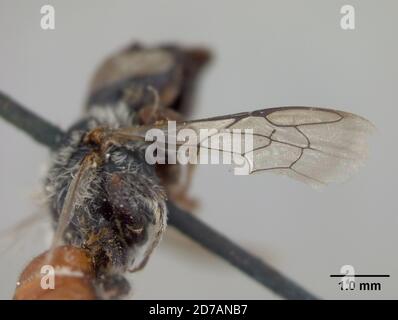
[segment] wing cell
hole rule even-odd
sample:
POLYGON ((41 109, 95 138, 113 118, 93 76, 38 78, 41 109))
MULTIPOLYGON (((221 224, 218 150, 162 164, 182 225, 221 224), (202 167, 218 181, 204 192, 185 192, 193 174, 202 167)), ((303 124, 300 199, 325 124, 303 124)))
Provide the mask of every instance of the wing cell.
MULTIPOLYGON (((246 159, 247 174, 267 171, 287 175, 315 186, 346 180, 356 169, 362 165, 367 156, 368 150, 368 137, 375 127, 367 120, 354 114, 331 109, 308 107, 278 107, 231 115, 184 122, 177 122, 175 130, 171 132, 167 127, 167 123, 155 126, 167 136, 175 138, 181 130, 193 129, 200 138, 196 146, 201 153, 207 150, 231 153, 246 159), (237 150, 233 148, 237 135, 241 136, 241 145, 237 150), (250 148, 244 145, 246 141, 243 136, 252 138, 250 148), (231 133, 229 139, 225 136, 227 132, 231 133)), ((144 136, 146 130, 138 130, 138 135, 144 136)), ((177 141, 178 146, 185 142, 177 141)))

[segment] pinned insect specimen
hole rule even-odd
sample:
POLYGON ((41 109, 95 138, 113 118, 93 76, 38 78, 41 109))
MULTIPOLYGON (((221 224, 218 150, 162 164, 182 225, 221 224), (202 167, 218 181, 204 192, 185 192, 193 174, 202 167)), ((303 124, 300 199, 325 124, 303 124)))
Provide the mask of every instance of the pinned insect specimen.
MULTIPOLYGON (((186 192, 194 166, 175 163, 149 164, 145 156, 149 143, 146 138, 149 130, 156 129, 167 138, 189 129, 199 133, 203 128, 216 130, 197 142, 198 152, 211 148, 208 141, 226 130, 249 133, 252 140, 252 148, 238 154, 244 159, 250 159, 248 173, 269 171, 290 176, 315 186, 325 185, 331 182, 344 180, 362 164, 367 155, 367 136, 373 130, 370 122, 354 114, 331 109, 308 107, 280 107, 192 121, 183 121, 192 106, 194 88, 198 74, 211 55, 204 49, 186 49, 174 46, 163 46, 151 48, 134 45, 107 59, 94 76, 84 117, 71 127, 53 156, 52 164, 45 182, 45 190, 56 230, 52 248, 65 244, 84 249, 92 259, 95 277, 95 286, 103 297, 108 297, 110 290, 122 294, 114 288, 126 288, 123 273, 136 271, 144 267, 165 231, 167 219, 166 199, 186 208, 192 208, 195 203, 186 192), (168 121, 176 121, 176 130, 172 134, 168 128, 168 121)), ((233 152, 221 144, 217 150, 229 153, 233 152)))

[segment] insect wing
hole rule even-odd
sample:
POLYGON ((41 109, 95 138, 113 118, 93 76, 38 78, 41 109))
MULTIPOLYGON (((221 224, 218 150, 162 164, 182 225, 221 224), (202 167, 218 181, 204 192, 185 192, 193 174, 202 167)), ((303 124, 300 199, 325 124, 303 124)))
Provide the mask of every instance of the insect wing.
MULTIPOLYGON (((177 123, 175 130, 170 130, 168 125, 157 126, 156 129, 161 130, 167 138, 165 141, 174 140, 183 129, 193 129, 200 137, 196 146, 202 151, 211 149, 236 155, 246 161, 248 165, 247 173, 255 173, 267 171, 287 175, 316 187, 345 180, 362 165, 367 156, 368 150, 368 137, 374 127, 368 120, 351 113, 330 109, 307 107, 280 107, 205 119, 177 123), (252 142, 250 148, 238 148, 238 153, 231 147, 231 143, 220 143, 219 137, 227 131, 232 132, 231 139, 236 135, 246 135, 244 141, 249 137, 252 142), (208 133, 201 134, 203 130, 208 133)), ((149 128, 142 128, 137 130, 137 135, 143 137, 149 128)))

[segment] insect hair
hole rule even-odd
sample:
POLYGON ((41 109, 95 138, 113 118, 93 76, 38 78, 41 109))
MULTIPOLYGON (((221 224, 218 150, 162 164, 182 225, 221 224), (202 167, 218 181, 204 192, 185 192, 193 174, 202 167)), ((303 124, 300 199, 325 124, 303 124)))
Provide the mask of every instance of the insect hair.
MULTIPOLYGON (((76 160, 72 166, 68 165, 72 157, 76 152, 82 140, 85 133, 99 126, 106 126, 110 128, 115 129, 126 126, 131 125, 133 116, 128 110, 126 104, 120 103, 117 105, 94 106, 87 111, 84 123, 84 128, 76 128, 72 127, 69 131, 66 139, 53 155, 51 160, 52 168, 49 172, 45 186, 45 193, 48 199, 57 195, 57 201, 60 201, 60 197, 64 196, 69 186, 66 182, 77 172, 80 166, 80 162, 76 160)), ((86 184, 79 189, 84 191, 78 193, 75 205, 79 207, 88 200, 93 199, 95 194, 99 189, 99 182, 94 172, 82 183, 86 184)), ((112 154, 112 160, 117 161, 114 163, 121 163, 124 159, 120 153, 116 152, 112 154)), ((126 145, 126 148, 132 147, 126 145)))
MULTIPOLYGON (((115 218, 112 228, 116 228, 121 236, 117 236, 117 242, 121 242, 126 252, 118 257, 114 257, 113 269, 129 267, 135 268, 154 248, 159 240, 166 226, 166 197, 163 188, 160 184, 153 168, 144 162, 145 143, 138 141, 125 142, 122 146, 111 146, 107 152, 105 162, 102 168, 93 168, 81 183, 74 202, 75 210, 80 213, 72 222, 76 227, 75 231, 67 231, 64 237, 73 242, 86 241, 92 230, 83 230, 82 225, 90 226, 90 220, 95 229, 102 225, 109 225, 102 213, 98 214, 102 207, 101 201, 109 201, 107 193, 104 189, 104 184, 109 184, 115 173, 123 175, 119 187, 128 191, 128 199, 119 199, 117 194, 109 200, 123 208, 123 201, 128 201, 129 209, 133 212, 139 212, 149 223, 144 236, 145 240, 150 234, 156 234, 156 241, 148 241, 146 245, 128 246, 123 238, 123 226, 119 220, 115 218), (98 199, 101 194, 103 199, 98 199), (159 226, 159 231, 155 226, 159 226)), ((134 120, 134 115, 129 112, 123 103, 116 106, 96 106, 91 108, 84 119, 70 129, 64 142, 54 154, 52 160, 52 164, 45 183, 45 191, 56 222, 57 216, 61 209, 73 176, 77 173, 84 157, 90 151, 90 147, 81 143, 85 133, 98 127, 106 127, 114 129, 122 127, 131 126, 134 120)), ((101 228, 102 232, 115 232, 108 227, 101 228)), ((114 240, 116 236, 108 235, 114 240)))

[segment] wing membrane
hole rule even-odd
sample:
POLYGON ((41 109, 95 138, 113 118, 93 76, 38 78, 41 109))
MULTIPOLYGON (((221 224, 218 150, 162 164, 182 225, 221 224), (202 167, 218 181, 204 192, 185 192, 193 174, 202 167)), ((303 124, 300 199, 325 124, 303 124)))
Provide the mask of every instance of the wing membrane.
MULTIPOLYGON (((336 181, 342 181, 348 178, 366 159, 368 147, 367 139, 369 134, 373 131, 373 125, 367 120, 357 115, 341 111, 330 109, 307 107, 280 107, 205 119, 177 123, 176 130, 171 133, 167 125, 159 125, 155 128, 162 130, 165 136, 174 136, 184 129, 194 129, 200 137, 201 129, 215 129, 202 136, 197 145, 198 149, 202 152, 207 149, 216 150, 226 153, 237 153, 230 149, 230 144, 221 143, 215 147, 211 140, 216 140, 225 131, 241 130, 243 135, 245 129, 251 130, 253 145, 251 149, 236 154, 249 163, 248 173, 255 173, 267 171, 287 175, 315 186, 320 186, 336 181)), ((144 136, 147 128, 138 130, 138 135, 144 136)))

